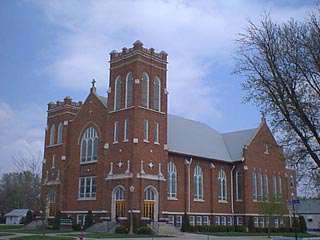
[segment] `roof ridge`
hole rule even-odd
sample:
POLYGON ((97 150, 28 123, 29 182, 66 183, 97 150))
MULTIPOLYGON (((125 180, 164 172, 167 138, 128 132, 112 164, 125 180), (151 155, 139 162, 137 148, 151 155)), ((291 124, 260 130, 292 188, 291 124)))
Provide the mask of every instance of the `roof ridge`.
POLYGON ((177 115, 173 114, 167 114, 172 116, 175 117, 180 118, 188 121, 200 124, 205 126, 209 128, 219 134, 221 135, 223 134, 216 129, 212 127, 206 123, 205 123, 201 121, 192 119, 177 115))
POLYGON ((255 130, 256 130, 260 127, 254 127, 256 128, 252 128, 240 129, 239 130, 224 132, 220 134, 224 135, 234 133, 242 132, 246 131, 255 130))

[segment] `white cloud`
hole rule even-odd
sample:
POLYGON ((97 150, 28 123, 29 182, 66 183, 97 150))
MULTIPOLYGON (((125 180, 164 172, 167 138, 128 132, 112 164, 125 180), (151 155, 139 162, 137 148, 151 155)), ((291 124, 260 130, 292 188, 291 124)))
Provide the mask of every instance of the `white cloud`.
POLYGON ((52 24, 61 28, 61 32, 51 53, 54 57, 53 62, 47 68, 58 85, 68 88, 79 89, 87 89, 90 79, 94 77, 98 80, 98 86, 106 89, 108 76, 108 53, 113 49, 128 47, 137 39, 143 41, 147 47, 153 47, 158 50, 162 49, 169 53, 169 62, 168 83, 170 94, 169 108, 170 112, 198 119, 219 118, 223 116, 219 106, 219 92, 225 90, 216 88, 214 82, 220 80, 210 74, 215 68, 214 62, 220 61, 231 62, 234 49, 234 41, 237 37, 237 33, 243 30, 248 19, 255 19, 265 11, 270 11, 276 19, 282 20, 291 17, 299 17, 304 16, 308 6, 276 6, 272 2, 262 3, 255 1, 180 1, 145 0, 139 1, 95 1, 83 2, 71 1, 63 1, 37 2, 52 24))
POLYGON ((38 155, 43 149, 44 139, 43 141, 44 133, 44 122, 39 120, 39 116, 45 116, 45 111, 39 107, 34 105, 26 105, 20 108, 15 109, 7 103, 0 100, 0 150, 1 154, 0 159, 0 174, 14 169, 13 156, 22 153, 27 154, 38 155))

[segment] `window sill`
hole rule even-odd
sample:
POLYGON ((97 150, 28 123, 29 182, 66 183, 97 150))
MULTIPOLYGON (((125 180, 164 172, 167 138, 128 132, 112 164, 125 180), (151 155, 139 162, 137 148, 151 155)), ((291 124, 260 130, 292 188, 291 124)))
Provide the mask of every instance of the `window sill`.
POLYGON ((195 202, 204 202, 204 199, 194 199, 195 202))
POLYGON ((158 142, 154 142, 154 144, 159 145, 161 144, 158 142))
POLYGON ((143 140, 144 143, 149 143, 149 141, 147 140, 143 140))
POLYGON ((218 200, 218 203, 222 203, 227 204, 229 202, 226 200, 218 200))
POLYGON ((243 202, 243 199, 236 199, 236 202, 243 202))
POLYGON ((167 200, 173 201, 177 201, 178 199, 175 197, 168 197, 167 200))
POLYGON ((76 200, 81 201, 91 201, 96 200, 96 197, 88 197, 86 198, 79 198, 76 200))
POLYGON ((128 139, 124 139, 123 142, 125 142, 125 143, 130 141, 128 139))
POLYGON ((119 141, 114 141, 113 144, 117 144, 118 142, 119 141))
POLYGON ((119 109, 115 109, 111 111, 108 112, 110 113, 114 113, 126 110, 134 108, 136 106, 129 106, 131 107, 127 107, 119 109))
POLYGON ((166 115, 165 114, 165 112, 158 111, 150 108, 149 107, 139 106, 138 107, 142 109, 147 110, 158 113, 166 115))
POLYGON ((55 144, 47 145, 47 148, 51 148, 56 147, 63 145, 63 143, 59 143, 55 144))
POLYGON ((97 160, 92 161, 80 162, 80 165, 85 165, 90 164, 97 163, 97 160))

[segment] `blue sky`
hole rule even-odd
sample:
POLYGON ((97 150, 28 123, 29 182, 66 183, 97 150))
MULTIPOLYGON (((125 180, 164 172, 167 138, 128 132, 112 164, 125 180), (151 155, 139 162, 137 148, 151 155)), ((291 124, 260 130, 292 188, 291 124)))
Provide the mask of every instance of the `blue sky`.
POLYGON ((130 47, 135 40, 140 39, 146 47, 154 47, 157 51, 164 50, 169 54, 168 86, 169 94, 169 112, 204 122, 221 132, 256 127, 260 120, 259 112, 254 106, 241 102, 244 93, 241 89, 239 76, 233 75, 236 46, 235 40, 240 32, 244 31, 248 19, 255 21, 265 12, 270 12, 273 19, 280 22, 292 18, 303 19, 315 7, 316 1, 264 1, 250 0, 182 1, 178 0, 166 1, 155 0, 133 1, 24 1, 2 0, 0 10, 0 74, 1 78, 0 99, 0 173, 13 169, 12 156, 23 153, 36 155, 43 150, 43 139, 46 122, 46 108, 48 102, 60 100, 69 95, 76 100, 84 100, 89 91, 91 79, 96 78, 99 95, 106 95, 108 80, 108 54, 114 49, 119 50, 123 47, 130 47))

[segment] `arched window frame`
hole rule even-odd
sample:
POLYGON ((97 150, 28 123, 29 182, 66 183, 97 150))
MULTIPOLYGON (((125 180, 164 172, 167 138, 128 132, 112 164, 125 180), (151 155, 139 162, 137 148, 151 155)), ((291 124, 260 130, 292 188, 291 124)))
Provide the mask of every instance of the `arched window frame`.
POLYGON ((194 172, 194 199, 197 200, 203 200, 203 174, 202 169, 198 163, 195 167, 194 172))
POLYGON ((156 77, 154 81, 154 97, 153 95, 154 101, 154 109, 157 111, 161 111, 161 82, 159 77, 156 77))
POLYGON ((149 76, 148 74, 144 72, 142 75, 141 84, 141 105, 146 108, 149 108, 149 76))
POLYGON ((113 191, 114 197, 113 195, 115 201, 125 200, 125 190, 123 186, 117 186, 113 191))
POLYGON ((55 124, 53 124, 50 129, 49 146, 50 145, 54 145, 55 141, 55 124))
POLYGON ((61 121, 58 126, 57 141, 58 144, 61 144, 63 141, 63 124, 61 121))
POLYGON ((115 111, 120 109, 121 107, 121 80, 120 76, 117 76, 116 80, 115 81, 114 99, 114 109, 115 111))
POLYGON ((146 187, 144 191, 144 200, 151 201, 155 201, 157 196, 155 195, 157 194, 153 187, 149 186, 150 187, 146 187))
POLYGON ((257 201, 258 199, 258 185, 257 181, 258 175, 257 177, 257 172, 254 170, 252 173, 251 179, 252 178, 251 182, 252 188, 252 197, 253 201, 257 201))
POLYGON ((236 200, 238 201, 242 201, 243 199, 243 174, 242 172, 238 170, 235 175, 236 181, 236 200))
POLYGON ((218 172, 219 189, 219 195, 218 197, 219 201, 225 201, 223 202, 227 201, 227 181, 226 174, 224 170, 225 169, 220 169, 219 174, 218 172))
POLYGON ((129 72, 126 77, 126 87, 125 91, 126 89, 125 98, 125 108, 131 107, 133 104, 133 76, 132 72, 129 72))
POLYGON ((173 161, 169 161, 168 166, 168 199, 177 199, 177 172, 176 167, 173 161))
POLYGON ((84 132, 81 138, 80 145, 81 143, 80 150, 80 164, 84 164, 92 162, 96 162, 98 159, 98 149, 99 139, 97 131, 94 127, 88 127, 84 132))

